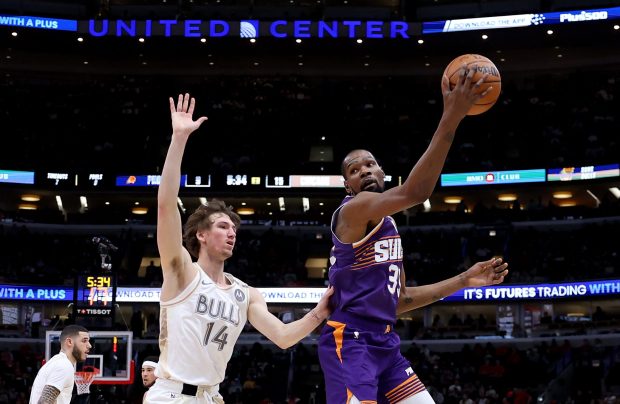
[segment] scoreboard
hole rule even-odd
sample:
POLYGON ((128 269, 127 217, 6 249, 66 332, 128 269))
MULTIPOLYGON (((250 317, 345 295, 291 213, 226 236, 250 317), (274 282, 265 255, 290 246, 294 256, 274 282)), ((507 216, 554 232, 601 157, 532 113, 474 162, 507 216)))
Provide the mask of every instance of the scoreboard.
MULTIPOLYGON (((21 171, 0 169, 0 184, 18 184, 48 189, 69 190, 117 190, 121 188, 147 189, 157 188, 161 181, 161 174, 151 173, 112 173, 99 170, 65 171, 61 170, 49 171, 21 171)), ((318 174, 314 175, 303 174, 299 175, 279 173, 267 174, 240 172, 213 174, 206 172, 191 172, 181 175, 179 186, 183 189, 196 190, 207 189, 217 191, 230 191, 242 189, 253 191, 267 191, 277 189, 344 189, 343 179, 341 175, 318 174)), ((441 187, 460 186, 475 186, 501 184, 586 180, 620 177, 620 163, 603 165, 575 166, 504 171, 474 172, 441 174, 441 187)), ((385 176, 386 186, 401 184, 407 176, 385 176)))

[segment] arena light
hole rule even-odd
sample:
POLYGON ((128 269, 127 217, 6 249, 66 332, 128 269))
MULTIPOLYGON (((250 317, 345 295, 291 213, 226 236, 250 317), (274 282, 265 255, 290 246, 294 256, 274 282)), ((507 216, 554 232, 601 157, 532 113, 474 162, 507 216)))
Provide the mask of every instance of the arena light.
POLYGON ((236 210, 239 215, 247 216, 248 215, 252 215, 256 212, 255 211, 253 208, 247 207, 243 207, 236 210))
POLYGON ((565 200, 567 201, 563 201, 558 204, 561 207, 572 207, 577 206, 577 203, 575 201, 571 201, 565 200))
POLYGON ((284 211, 286 210, 285 205, 284 199, 283 197, 279 197, 278 200, 280 211, 284 211))
POLYGON ((303 212, 307 212, 310 208, 310 204, 309 199, 310 198, 304 197, 302 199, 303 212))
POLYGON ((36 202, 40 201, 40 196, 35 194, 25 194, 21 196, 21 200, 27 202, 36 202))
POLYGON ((428 199, 423 202, 424 211, 427 212, 429 212, 431 209, 431 203, 429 199, 428 199))
POLYGON ((58 195, 55 197, 58 209, 62 212, 64 212, 64 209, 62 199, 60 196, 61 195, 58 195))
POLYGON ((88 204, 87 199, 85 196, 81 196, 79 197, 80 203, 80 213, 84 213, 87 209, 88 211, 88 204))
POLYGON ((186 210, 182 201, 180 197, 177 197, 177 204, 180 209, 183 213, 186 213, 186 210))
POLYGON ((620 189, 617 187, 611 187, 613 188, 609 188, 609 191, 618 199, 620 199, 620 189))
POLYGON ((501 194, 498 196, 498 200, 500 201, 507 202, 515 201, 517 199, 517 195, 516 194, 512 194, 508 193, 510 194, 501 194))
POLYGON ((22 203, 24 204, 19 204, 18 207, 19 210, 37 210, 37 205, 29 203, 22 203))
POLYGON ((598 208, 600 206, 601 202, 599 198, 591 191, 588 189, 587 188, 586 192, 595 202, 595 206, 598 208))
POLYGON ((573 194, 571 192, 567 191, 560 191, 552 193, 554 199, 567 199, 572 198, 573 194))
POLYGON ((458 196, 448 196, 444 198, 444 202, 448 204, 457 204, 461 202, 462 202, 462 197, 458 196))
POLYGON ((148 208, 144 207, 135 207, 131 210, 133 214, 140 215, 144 215, 148 213, 148 208))

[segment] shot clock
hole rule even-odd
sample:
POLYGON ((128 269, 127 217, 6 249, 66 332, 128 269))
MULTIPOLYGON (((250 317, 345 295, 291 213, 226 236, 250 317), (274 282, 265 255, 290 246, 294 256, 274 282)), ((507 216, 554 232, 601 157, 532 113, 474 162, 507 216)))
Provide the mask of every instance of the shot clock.
POLYGON ((114 322, 116 302, 116 289, 117 285, 116 274, 112 267, 112 254, 119 249, 107 238, 103 236, 95 236, 90 239, 89 243, 95 245, 94 254, 99 257, 95 260, 99 265, 93 269, 81 272, 74 278, 74 290, 73 313, 76 323, 89 327, 105 328, 111 326, 114 322))
POLYGON ((74 312, 77 317, 113 317, 116 300, 116 277, 114 273, 87 273, 79 274, 76 278, 74 296, 74 312))

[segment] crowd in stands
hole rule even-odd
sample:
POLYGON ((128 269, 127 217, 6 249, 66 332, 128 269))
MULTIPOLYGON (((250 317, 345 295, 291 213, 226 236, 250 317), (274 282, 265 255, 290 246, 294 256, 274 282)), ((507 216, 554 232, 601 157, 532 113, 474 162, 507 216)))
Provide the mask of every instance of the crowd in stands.
MULTIPOLYGON (((619 223, 613 218, 591 221, 558 221, 552 226, 530 222, 526 227, 502 222, 482 225, 404 226, 400 229, 403 242, 404 262, 408 282, 422 285, 435 282, 460 273, 476 262, 500 256, 510 263, 510 276, 505 280, 509 284, 614 279, 620 274, 620 248, 613 235, 619 223)), ((239 229, 234 256, 227 261, 227 271, 255 286, 325 286, 326 276, 309 275, 306 265, 307 258, 328 258, 331 240, 328 227, 265 227, 250 226, 239 229)), ((0 226, 0 244, 6 253, 0 254, 0 279, 5 283, 14 283, 71 285, 75 274, 81 271, 101 267, 101 255, 92 241, 92 234, 59 232, 13 223, 0 226)), ((109 237, 119 246, 119 251, 109 254, 121 285, 161 286, 161 270, 153 263, 140 270, 143 258, 156 257, 157 251, 152 229, 147 231, 126 226, 117 228, 109 237)))
MULTIPOLYGON (((425 384, 437 404, 531 404, 535 402, 582 404, 616 404, 618 400, 620 364, 620 351, 617 346, 606 345, 597 339, 569 340, 560 341, 552 339, 525 347, 504 343, 480 343, 466 344, 456 351, 439 350, 416 344, 403 347, 403 352, 420 378, 425 384)), ((315 344, 299 344, 288 350, 281 350, 269 344, 238 345, 228 366, 226 379, 219 388, 227 404, 271 404, 289 403, 320 404, 325 402, 323 377, 319 365, 315 344)), ((27 343, 0 348, 0 403, 22 404, 28 402, 29 389, 44 356, 42 352, 27 343)), ((109 404, 140 403, 144 390, 137 376, 135 385, 109 387, 91 385, 91 399, 101 397, 109 404)), ((142 360, 148 353, 158 352, 155 345, 137 347, 136 359, 142 360)))
MULTIPOLYGON (((0 124, 13 141, 2 146, 0 153, 5 169, 109 169, 119 173, 124 170, 160 173, 170 135, 167 98, 188 90, 199 100, 197 114, 208 115, 209 121, 187 151, 183 166, 190 171, 208 170, 212 173, 279 172, 284 166, 290 173, 339 173, 340 158, 352 148, 363 147, 373 151, 389 174, 406 175, 414 162, 426 148, 442 112, 442 102, 438 76, 357 77, 259 76, 176 77, 164 76, 70 75, 11 72, 0 77, 0 90, 5 95, 0 102, 0 124), (309 158, 313 146, 328 147, 334 154, 323 161, 309 158), (295 138, 295 145, 282 153, 275 143, 295 138)), ((617 69, 582 68, 561 72, 511 72, 502 83, 502 94, 496 106, 482 116, 467 118, 460 128, 445 167, 445 172, 562 167, 617 163, 620 147, 617 136, 620 80, 617 69), (527 117, 545 117, 538 121, 527 117)))

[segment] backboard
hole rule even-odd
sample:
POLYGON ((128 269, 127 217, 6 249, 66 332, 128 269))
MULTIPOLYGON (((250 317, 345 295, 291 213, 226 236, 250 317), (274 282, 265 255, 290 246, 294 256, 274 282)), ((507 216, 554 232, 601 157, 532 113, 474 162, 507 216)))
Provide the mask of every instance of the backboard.
MULTIPOLYGON (((94 377, 93 384, 129 384, 133 382, 134 374, 134 364, 132 360, 132 349, 133 333, 129 331, 89 331, 90 337, 90 342, 92 346, 86 361, 82 363, 78 363, 76 371, 80 371, 85 366, 92 366, 99 369, 99 373, 94 377)), ((47 331, 45 345, 45 359, 46 361, 56 354, 60 352, 60 337, 61 331, 47 331)))

